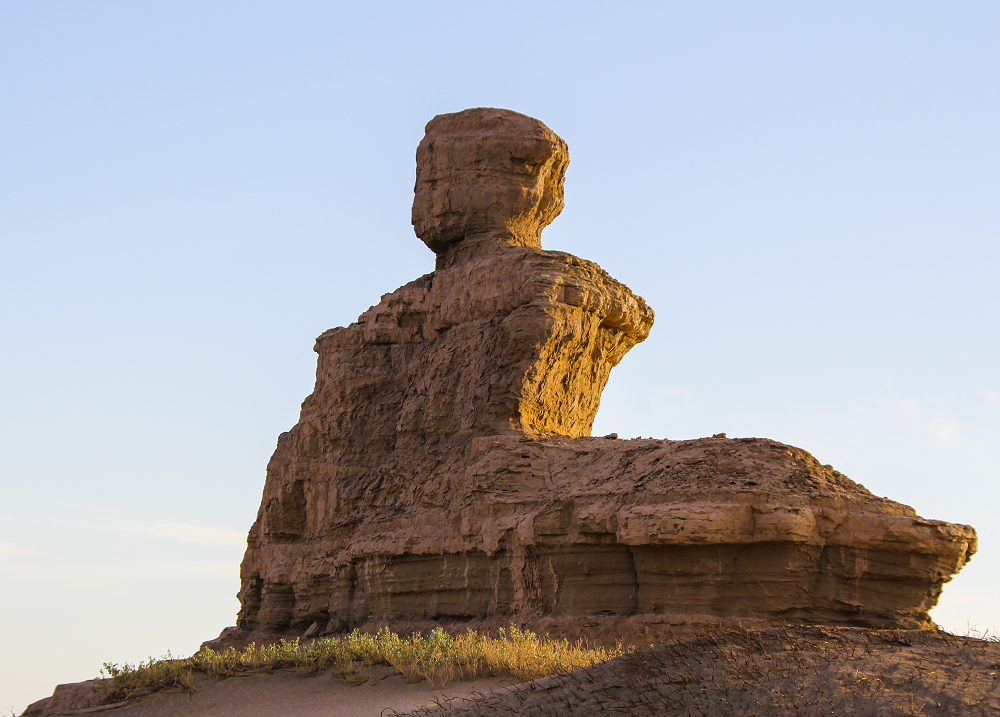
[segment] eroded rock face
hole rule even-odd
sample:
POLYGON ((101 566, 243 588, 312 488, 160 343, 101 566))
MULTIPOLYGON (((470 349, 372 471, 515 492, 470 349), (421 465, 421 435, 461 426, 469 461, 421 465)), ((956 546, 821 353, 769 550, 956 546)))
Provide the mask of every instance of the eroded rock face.
POLYGON ((472 619, 519 613, 629 615, 642 613, 729 616, 860 625, 913 627, 924 626, 943 585, 975 552, 976 536, 970 527, 920 519, 909 507, 878 497, 799 449, 763 439, 617 440, 589 437, 609 371, 650 331, 654 314, 644 301, 593 263, 540 248, 538 234, 562 207, 562 181, 568 157, 565 143, 540 122, 509 111, 477 109, 433 119, 420 146, 413 217, 417 234, 438 254, 435 271, 385 296, 353 325, 325 332, 315 343, 319 356, 315 391, 305 400, 298 425, 279 437, 241 571, 241 632, 317 634, 376 620, 472 619))

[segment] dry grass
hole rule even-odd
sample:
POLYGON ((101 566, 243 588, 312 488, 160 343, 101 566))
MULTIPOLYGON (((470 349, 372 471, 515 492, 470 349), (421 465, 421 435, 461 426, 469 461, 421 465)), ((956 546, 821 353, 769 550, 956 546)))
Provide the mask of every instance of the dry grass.
POLYGON ((438 689, 451 681, 473 679, 483 676, 509 677, 522 681, 556 674, 595 664, 622 655, 623 649, 589 649, 580 642, 554 641, 511 626, 492 637, 472 631, 453 636, 438 627, 426 637, 416 632, 404 638, 386 628, 372 634, 355 631, 344 637, 325 638, 301 644, 298 638, 260 647, 252 644, 240 651, 233 648, 220 652, 205 648, 189 658, 175 659, 168 655, 158 660, 150 659, 137 665, 106 663, 95 688, 108 690, 107 702, 127 700, 156 690, 177 687, 193 691, 193 674, 198 671, 220 680, 241 672, 272 672, 278 669, 295 668, 306 678, 332 670, 334 676, 361 682, 367 680, 374 665, 390 665, 411 682, 426 680, 438 689))
POLYGON ((780 628, 723 630, 625 654, 623 649, 595 650, 510 627, 492 637, 471 631, 453 636, 438 627, 427 636, 416 633, 403 637, 385 628, 374 634, 358 633, 301 644, 297 639, 221 652, 205 649, 186 659, 165 658, 122 667, 106 664, 102 687, 108 690, 107 701, 121 701, 171 686, 192 691, 196 672, 220 679, 239 673, 295 669, 307 677, 327 672, 360 682, 369 679, 374 665, 389 665, 410 681, 427 680, 437 688, 451 681, 493 675, 525 682, 488 695, 417 710, 414 717, 512 717, 525 714, 571 717, 718 717, 747 714, 762 717, 853 715, 857 717, 1000 715, 1000 642, 994 634, 958 636, 930 630, 919 631, 790 626, 780 628))
POLYGON ((114 663, 104 663, 100 678, 94 684, 94 690, 110 688, 109 696, 117 700, 127 699, 161 689, 180 687, 188 691, 193 691, 193 672, 188 665, 189 660, 175 659, 169 654, 157 660, 151 657, 146 661, 133 665, 127 664, 120 666, 114 663))

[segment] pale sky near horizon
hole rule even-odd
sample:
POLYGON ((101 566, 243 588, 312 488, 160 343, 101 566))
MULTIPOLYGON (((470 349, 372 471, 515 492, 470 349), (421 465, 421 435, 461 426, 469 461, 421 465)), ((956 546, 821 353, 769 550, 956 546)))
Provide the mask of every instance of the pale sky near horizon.
POLYGON ((950 586, 931 616, 952 632, 1000 628, 1000 528, 997 524, 1000 406, 997 269, 1000 258, 1000 6, 988 2, 696 3, 423 3, 129 2, 0 3, 0 576, 0 715, 48 695, 56 684, 94 677, 104 663, 190 653, 236 619, 238 566, 277 435, 292 426, 314 379, 313 339, 328 328, 349 323, 387 292, 433 268, 433 256, 414 236, 409 221, 415 149, 431 116, 475 106, 506 107, 540 118, 570 144, 565 211, 543 235, 543 245, 596 261, 648 301, 658 314, 651 336, 613 371, 594 432, 665 438, 764 436, 804 448, 878 494, 912 505, 924 517, 971 524, 980 532, 980 552, 950 586))

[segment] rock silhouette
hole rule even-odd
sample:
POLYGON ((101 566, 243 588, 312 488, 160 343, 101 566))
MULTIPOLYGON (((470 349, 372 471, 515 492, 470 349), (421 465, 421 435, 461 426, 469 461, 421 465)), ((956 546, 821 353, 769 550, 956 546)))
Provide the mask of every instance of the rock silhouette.
POLYGON ((241 570, 239 634, 324 634, 373 620, 469 620, 515 614, 590 615, 674 614, 743 617, 847 625, 912 628, 925 626, 942 587, 976 550, 976 533, 969 527, 919 518, 911 508, 873 494, 800 449, 765 439, 622 440, 589 436, 610 371, 652 328, 654 314, 645 302, 591 261, 541 248, 540 232, 563 208, 562 186, 569 159, 566 143, 539 121, 508 110, 474 109, 434 118, 418 148, 413 222, 416 233, 436 254, 436 270, 386 295, 354 323, 319 336, 316 388, 303 404, 299 422, 278 440, 241 570))

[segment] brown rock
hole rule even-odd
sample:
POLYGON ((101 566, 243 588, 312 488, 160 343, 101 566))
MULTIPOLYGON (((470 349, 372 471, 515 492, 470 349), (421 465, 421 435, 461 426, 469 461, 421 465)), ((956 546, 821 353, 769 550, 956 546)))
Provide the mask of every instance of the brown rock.
POLYGON ((564 178, 569 159, 567 144, 540 121, 512 111, 488 108, 479 108, 435 117, 426 127, 426 133, 417 150, 417 173, 412 218, 416 234, 439 255, 451 244, 476 237, 496 237, 518 246, 541 247, 540 232, 562 211, 564 178))
POLYGON ((372 620, 483 619, 515 614, 592 615, 674 614, 901 627, 924 627, 942 586, 976 551, 975 531, 966 526, 923 520, 908 507, 877 497, 799 449, 764 439, 612 440, 588 437, 610 371, 650 330, 654 314, 644 301, 593 263, 540 248, 537 234, 562 208, 562 177, 568 158, 565 144, 540 122, 508 111, 477 109, 433 119, 419 149, 413 221, 418 235, 437 252, 437 270, 383 297, 354 324, 328 331, 317 339, 317 381, 295 428, 279 437, 241 570, 239 635, 324 633, 372 620))
POLYGON ((89 680, 83 682, 62 684, 58 685, 51 696, 35 702, 28 706, 22 714, 22 717, 40 717, 44 715, 52 715, 74 713, 100 705, 110 692, 106 689, 95 689, 96 684, 94 680, 89 680))

